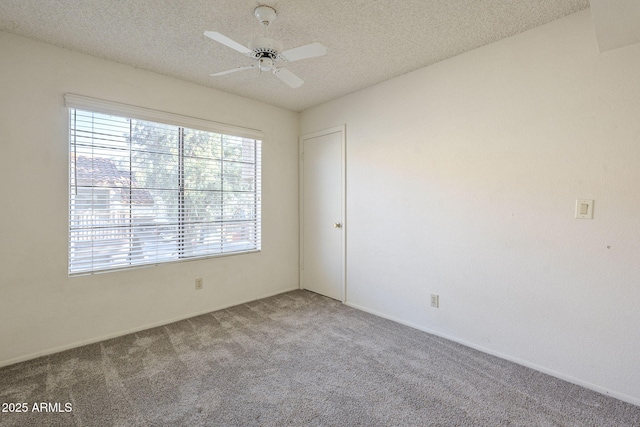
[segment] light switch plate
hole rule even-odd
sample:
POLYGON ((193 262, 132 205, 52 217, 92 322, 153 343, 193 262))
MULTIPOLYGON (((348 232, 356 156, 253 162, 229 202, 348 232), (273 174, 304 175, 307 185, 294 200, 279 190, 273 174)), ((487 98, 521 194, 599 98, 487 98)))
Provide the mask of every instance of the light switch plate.
POLYGON ((439 295, 435 294, 431 294, 431 300, 430 298, 431 303, 431 307, 439 308, 439 295))
POLYGON ((590 199, 576 199, 576 205, 575 218, 580 219, 593 219, 593 212, 594 200, 590 199))

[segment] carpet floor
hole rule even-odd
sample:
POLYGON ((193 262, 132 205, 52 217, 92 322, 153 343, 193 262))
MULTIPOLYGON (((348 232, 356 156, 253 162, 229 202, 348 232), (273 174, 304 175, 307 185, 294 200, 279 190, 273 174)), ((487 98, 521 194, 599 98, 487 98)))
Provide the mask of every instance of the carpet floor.
POLYGON ((0 426, 398 426, 640 426, 640 408, 510 362, 349 307, 338 302, 307 291, 294 291, 159 327, 2 368, 0 372, 0 426))

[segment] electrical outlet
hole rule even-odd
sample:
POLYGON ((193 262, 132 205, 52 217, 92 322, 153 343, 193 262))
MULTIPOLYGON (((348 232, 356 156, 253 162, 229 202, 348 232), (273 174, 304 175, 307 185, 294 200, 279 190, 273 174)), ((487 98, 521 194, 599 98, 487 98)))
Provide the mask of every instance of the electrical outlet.
POLYGON ((201 278, 197 278, 195 281, 195 288, 196 290, 200 290, 203 289, 203 279, 201 278))
POLYGON ((439 295, 435 294, 431 294, 431 307, 439 308, 439 295))

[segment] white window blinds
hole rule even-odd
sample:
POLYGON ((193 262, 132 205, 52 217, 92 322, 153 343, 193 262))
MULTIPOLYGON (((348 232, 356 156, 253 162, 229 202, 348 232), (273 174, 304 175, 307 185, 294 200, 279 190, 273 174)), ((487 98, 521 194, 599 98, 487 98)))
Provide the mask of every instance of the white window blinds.
POLYGON ((261 141, 258 132, 184 117, 70 95, 65 98, 70 114, 69 274, 82 274, 203 257, 259 251, 261 243, 261 141), (221 127, 228 133, 217 132, 212 130, 221 127), (199 128, 182 126, 181 121, 199 128), (148 120, 156 115, 160 121, 148 120))

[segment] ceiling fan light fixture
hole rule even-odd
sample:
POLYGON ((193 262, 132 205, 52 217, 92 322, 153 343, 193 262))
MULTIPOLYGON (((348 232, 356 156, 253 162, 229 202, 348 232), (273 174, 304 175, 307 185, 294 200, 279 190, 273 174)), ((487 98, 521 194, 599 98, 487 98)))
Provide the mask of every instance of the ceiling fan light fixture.
POLYGON ((264 57, 259 59, 259 67, 261 71, 270 71, 274 69, 275 67, 274 63, 272 59, 267 57, 264 57))

